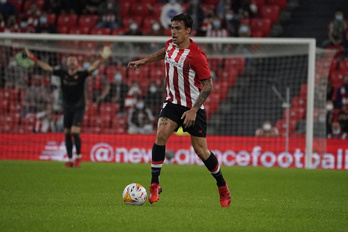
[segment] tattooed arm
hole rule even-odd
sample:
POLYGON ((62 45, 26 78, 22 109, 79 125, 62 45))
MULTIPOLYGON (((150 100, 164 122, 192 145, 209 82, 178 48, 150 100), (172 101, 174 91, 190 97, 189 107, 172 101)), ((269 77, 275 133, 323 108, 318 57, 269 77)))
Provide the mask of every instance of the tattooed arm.
POLYGON ((193 107, 189 110, 185 112, 184 113, 181 118, 182 119, 184 119, 184 123, 182 124, 186 127, 189 127, 194 125, 197 111, 198 111, 208 97, 212 91, 213 87, 213 84, 211 78, 210 79, 202 81, 203 87, 193 107))

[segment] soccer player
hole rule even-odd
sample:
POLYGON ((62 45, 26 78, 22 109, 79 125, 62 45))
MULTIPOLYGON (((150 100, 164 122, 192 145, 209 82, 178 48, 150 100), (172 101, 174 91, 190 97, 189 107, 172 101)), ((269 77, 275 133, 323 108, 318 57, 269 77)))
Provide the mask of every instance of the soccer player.
POLYGON ((171 21, 171 27, 172 39, 167 42, 164 48, 149 56, 139 60, 129 62, 128 68, 138 69, 141 66, 154 61, 165 59, 166 81, 166 100, 160 113, 156 138, 152 150, 152 158, 151 169, 152 175, 149 199, 150 203, 157 202, 162 189, 159 183, 160 172, 165 159, 165 145, 171 134, 181 126, 191 135, 191 142, 195 152, 202 160, 209 171, 216 180, 220 196, 220 203, 222 207, 229 207, 231 201, 230 192, 221 171, 219 163, 215 155, 207 148, 206 133, 207 124, 206 117, 206 113, 203 104, 212 91, 213 85, 205 53, 200 49, 196 43, 189 38, 192 29, 193 19, 188 15, 184 14, 180 14, 173 17, 171 21))
POLYGON ((87 70, 78 71, 78 60, 76 56, 69 56, 66 63, 68 70, 59 69, 55 69, 48 64, 39 60, 26 48, 26 53, 30 59, 36 62, 36 64, 44 70, 50 72, 54 75, 59 77, 61 81, 61 87, 63 95, 63 106, 64 122, 65 144, 69 160, 65 165, 65 167, 80 167, 81 161, 81 143, 80 132, 85 110, 85 100, 84 93, 85 95, 84 87, 86 78, 95 70, 100 66, 100 64, 110 56, 111 52, 110 47, 104 47, 100 55, 101 55, 100 59, 95 61, 87 70), (72 138, 73 136, 77 155, 75 160, 73 160, 73 143, 72 138))

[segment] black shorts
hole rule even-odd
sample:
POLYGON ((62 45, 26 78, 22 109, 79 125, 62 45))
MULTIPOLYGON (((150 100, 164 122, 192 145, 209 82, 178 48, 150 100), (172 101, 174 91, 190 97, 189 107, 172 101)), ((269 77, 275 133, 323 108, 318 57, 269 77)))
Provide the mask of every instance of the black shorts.
POLYGON ((73 107, 64 107, 64 128, 71 128, 72 126, 81 127, 82 124, 85 111, 85 107, 77 107, 79 108, 73 107))
MULTIPOLYGON (((182 116, 184 112, 190 110, 190 108, 186 107, 166 101, 163 105, 162 109, 160 113, 159 117, 165 117, 170 119, 178 124, 178 126, 175 130, 176 132, 179 128, 179 127, 183 125, 184 119, 181 119, 182 116)), ((191 135, 199 137, 206 137, 207 124, 206 115, 206 110, 204 109, 199 109, 196 116, 195 125, 190 127, 186 128, 183 127, 183 131, 186 132, 186 131, 191 135)))

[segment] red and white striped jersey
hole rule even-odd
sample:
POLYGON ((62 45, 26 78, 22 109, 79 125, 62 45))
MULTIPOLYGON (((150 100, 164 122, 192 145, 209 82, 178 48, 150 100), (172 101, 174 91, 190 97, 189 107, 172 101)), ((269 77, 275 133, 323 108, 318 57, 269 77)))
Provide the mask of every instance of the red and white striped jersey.
POLYGON ((166 44, 165 64, 166 90, 166 99, 172 103, 181 105, 190 108, 194 105, 200 93, 202 87, 201 80, 206 80, 211 77, 205 53, 199 48, 197 44, 190 39, 191 45, 186 49, 179 49, 170 39, 166 44))

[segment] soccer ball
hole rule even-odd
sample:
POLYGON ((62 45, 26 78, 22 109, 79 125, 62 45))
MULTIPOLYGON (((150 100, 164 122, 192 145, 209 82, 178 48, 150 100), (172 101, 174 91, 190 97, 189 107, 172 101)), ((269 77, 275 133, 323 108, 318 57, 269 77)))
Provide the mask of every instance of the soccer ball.
POLYGON ((136 183, 133 183, 126 186, 123 192, 123 199, 126 204, 135 205, 143 205, 145 202, 147 198, 147 192, 145 188, 140 184, 136 183))

